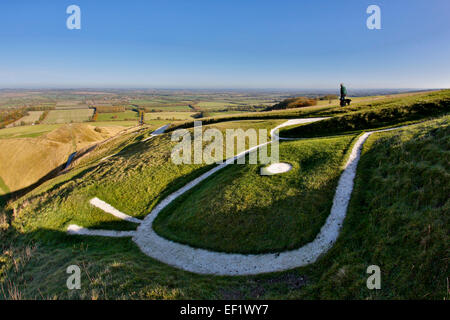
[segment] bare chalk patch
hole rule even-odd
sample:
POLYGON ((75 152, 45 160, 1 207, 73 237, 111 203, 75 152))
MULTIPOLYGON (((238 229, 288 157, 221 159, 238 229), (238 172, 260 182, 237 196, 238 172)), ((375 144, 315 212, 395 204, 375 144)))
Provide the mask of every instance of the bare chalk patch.
POLYGON ((273 175, 287 172, 291 170, 292 169, 292 165, 288 163, 273 163, 266 167, 261 168, 260 173, 262 175, 273 175))
POLYGON ((67 233, 73 235, 83 235, 94 236, 115 237, 132 237, 135 235, 136 231, 124 231, 106 230, 92 229, 84 228, 74 224, 70 225, 69 225, 67 229, 67 233))

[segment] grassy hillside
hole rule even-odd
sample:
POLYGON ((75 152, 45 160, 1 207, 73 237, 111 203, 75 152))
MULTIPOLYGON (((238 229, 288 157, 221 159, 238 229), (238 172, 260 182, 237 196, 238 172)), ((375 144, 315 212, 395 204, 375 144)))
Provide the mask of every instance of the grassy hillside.
POLYGON ((283 128, 280 133, 280 136, 289 137, 304 137, 321 136, 327 134, 342 133, 401 124, 437 116, 450 112, 450 90, 443 90, 424 95, 380 101, 367 104, 349 107, 337 107, 326 110, 322 110, 316 114, 323 116, 335 116, 323 121, 304 125, 283 128))
POLYGON ((0 139, 0 176, 10 191, 15 191, 31 185, 47 174, 67 161, 67 157, 73 152, 84 148, 94 143, 105 139, 117 133, 122 127, 110 127, 97 130, 92 126, 78 124, 76 125, 66 125, 58 128, 38 138, 24 138, 0 139))
POLYGON ((312 286, 307 286, 300 297, 323 298, 445 299, 449 299, 448 286, 449 237, 450 187, 450 116, 402 130, 375 134, 371 136, 364 147, 355 183, 355 187, 341 235, 336 244, 322 261, 307 269, 314 280, 312 286), (379 265, 382 272, 382 290, 375 292, 365 290, 365 268, 371 264, 379 265))
POLYGON ((284 174, 272 176, 260 176, 261 165, 231 165, 180 198, 163 211, 154 222, 155 231, 165 237, 175 241, 218 251, 246 253, 276 252, 296 248, 313 240, 328 216, 345 154, 355 136, 346 136, 337 138, 317 139, 282 143, 280 147, 280 161, 287 162, 293 165, 292 170, 284 174))
MULTIPOLYGON (((281 110, 276 110, 260 112, 251 112, 202 118, 203 124, 210 124, 227 121, 275 119, 302 118, 307 117, 332 117, 342 115, 350 116, 361 114, 365 117, 371 118, 373 113, 378 114, 389 113, 388 119, 392 123, 399 123, 399 121, 417 121, 448 112, 448 102, 450 98, 450 90, 438 90, 440 91, 410 93, 385 96, 362 97, 356 99, 358 102, 346 107, 341 107, 334 104, 330 105, 326 104, 281 110), (410 109, 413 104, 425 105, 426 110, 429 104, 434 105, 431 109, 424 112, 410 109), (401 119, 396 120, 395 116, 398 111, 402 111, 404 117, 408 119, 401 119)), ((194 121, 187 121, 183 123, 175 123, 168 130, 175 130, 179 128, 184 128, 193 127, 194 121)), ((318 132, 316 136, 322 136, 324 132, 318 132)), ((379 126, 374 121, 372 125, 379 126)), ((350 119, 345 118, 344 122, 350 119)), ((311 132, 310 136, 314 136, 311 132)), ((297 135, 293 133, 292 136, 297 135)))
MULTIPOLYGON (((355 182, 355 187, 341 234, 333 248, 313 265, 280 273, 241 277, 218 277, 192 274, 168 266, 143 255, 131 239, 114 239, 98 237, 68 236, 65 231, 67 226, 73 223, 92 228, 130 230, 136 227, 89 205, 88 200, 96 195, 125 213, 142 218, 162 199, 208 169, 206 165, 174 165, 169 158, 173 144, 168 133, 142 143, 152 129, 126 133, 105 143, 81 160, 72 170, 45 183, 25 196, 3 208, 0 214, 0 298, 52 298, 111 299, 134 298, 148 299, 273 298, 283 299, 302 298, 390 299, 403 298, 447 299, 448 252, 449 175, 449 115, 402 130, 373 134, 364 147, 355 182), (70 291, 65 286, 67 265, 78 264, 82 270, 82 290, 70 291), (372 264, 380 265, 382 273, 382 290, 371 291, 366 288, 366 267, 372 264), (101 158, 117 153, 106 161, 101 158)), ((261 209, 263 219, 276 207, 280 208, 279 225, 268 225, 272 234, 293 234, 292 220, 303 218, 290 215, 284 203, 276 206, 276 199, 287 199, 278 185, 291 187, 295 198, 292 203, 307 210, 317 208, 318 220, 330 202, 330 185, 334 184, 337 165, 342 163, 342 155, 352 138, 345 136, 286 143, 285 155, 299 162, 313 180, 308 180, 300 171, 292 172, 296 178, 291 180, 287 176, 257 177, 252 166, 231 168, 227 175, 222 173, 212 177, 192 193, 192 197, 203 201, 200 208, 208 208, 210 201, 230 200, 233 193, 241 195, 233 203, 238 209, 245 204, 244 190, 254 190, 246 209, 261 209), (205 185, 220 180, 224 196, 205 193, 205 185), (323 175, 323 167, 315 162, 316 152, 308 153, 310 149, 322 154, 324 163, 331 164, 330 178, 323 175), (258 177, 261 185, 252 186, 258 177), (265 201, 258 206, 259 195, 265 201), (305 155, 298 154, 297 150, 305 150, 305 155), (272 183, 262 178, 274 178, 272 183)), ((219 238, 213 245, 234 251, 241 245, 253 245, 252 250, 261 251, 276 247, 277 243, 258 244, 263 235, 253 232, 248 243, 242 227, 235 235, 231 249, 219 238)), ((221 129, 239 126, 246 128, 254 126, 272 128, 281 121, 282 111, 276 114, 281 120, 262 119, 210 124, 221 129)), ((205 225, 208 237, 216 228, 210 212, 191 212, 191 217, 211 219, 212 225, 205 225)), ((302 112, 311 115, 337 113, 332 106, 302 112)), ((293 242, 298 245, 309 238, 313 233, 298 236, 293 242)), ((231 214, 235 209, 224 207, 220 213, 231 214)), ((357 112, 373 106, 361 105, 351 112, 357 112)), ((226 236, 232 235, 232 230, 220 230, 226 236)), ((224 222, 234 223, 230 214, 224 222)), ((306 223, 319 223, 305 218, 306 223)), ((190 199, 181 199, 184 206, 190 199)), ((196 225, 191 223, 190 228, 195 231, 196 225)), ((180 218, 187 213, 179 211, 180 218)))

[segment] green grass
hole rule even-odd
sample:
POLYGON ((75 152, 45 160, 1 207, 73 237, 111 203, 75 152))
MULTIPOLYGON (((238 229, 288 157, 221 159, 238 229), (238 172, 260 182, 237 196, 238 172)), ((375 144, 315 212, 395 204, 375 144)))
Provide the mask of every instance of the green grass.
POLYGON ((224 108, 228 106, 236 106, 239 104, 234 102, 220 101, 203 101, 195 104, 195 106, 200 108, 203 109, 211 109, 224 108))
POLYGON ((0 178, 0 195, 2 194, 6 194, 10 192, 9 188, 1 177, 0 178))
POLYGON ((341 234, 336 244, 320 262, 306 269, 311 274, 314 284, 307 287, 300 297, 328 299, 368 298, 395 299, 449 299, 448 286, 449 235, 450 189, 450 133, 449 116, 402 130, 373 134, 364 146, 355 183, 355 187, 341 234), (382 289, 375 291, 365 290, 365 269, 372 264, 380 265, 382 276, 382 289))
POLYGON ((68 123, 75 122, 82 122, 89 121, 93 114, 93 109, 72 109, 70 110, 51 110, 43 121, 43 124, 68 123))
POLYGON ((336 138, 316 139, 282 143, 280 147, 280 160, 293 164, 292 170, 286 173, 272 176, 261 176, 259 172, 262 165, 230 165, 180 198, 160 213, 154 224, 155 231, 167 238, 180 242, 217 251, 247 253, 277 252, 297 248, 314 239, 330 212, 332 201, 346 151, 355 136, 345 136, 336 138))

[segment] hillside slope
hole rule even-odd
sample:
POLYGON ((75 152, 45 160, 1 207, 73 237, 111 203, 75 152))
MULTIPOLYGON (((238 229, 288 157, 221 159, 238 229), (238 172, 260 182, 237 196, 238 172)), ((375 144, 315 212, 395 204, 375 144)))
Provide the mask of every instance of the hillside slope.
MULTIPOLYGON (((144 131, 124 136, 113 144, 108 143, 70 171, 47 182, 32 192, 12 203, 0 213, 0 298, 47 298, 110 299, 134 298, 147 299, 275 298, 382 299, 410 298, 439 299, 449 298, 447 290, 449 229, 450 159, 450 116, 442 117, 396 131, 373 134, 365 144, 357 173, 354 190, 342 231, 334 247, 314 264, 280 273, 238 277, 219 277, 195 274, 170 267, 143 254, 131 239, 115 239, 99 237, 70 236, 66 234, 67 226, 72 223, 95 229, 133 230, 136 226, 106 213, 88 204, 91 197, 99 197, 121 211, 135 217, 143 218, 164 198, 207 170, 209 165, 175 165, 170 161, 171 141, 168 133, 143 142, 150 132, 144 131), (79 265, 83 270, 82 289, 70 291, 63 285, 67 278, 66 267, 73 264, 79 265), (382 289, 374 292, 366 288, 366 267, 373 264, 379 265, 382 272, 382 289), (102 160, 105 155, 118 151, 112 157, 102 160)), ((220 127, 239 126, 239 122, 223 122, 220 127)), ((305 162, 314 161, 316 154, 305 155, 305 162)), ((310 193, 305 201, 314 202, 314 194, 310 193)), ((264 121, 258 120, 257 125, 264 128, 264 121)), ((268 121, 266 127, 273 128, 275 124, 268 121)), ((248 127, 256 124, 246 121, 244 125, 248 127)), ((286 232, 281 224, 279 232, 286 232)), ((211 176, 211 183, 218 176, 211 176)))
POLYGON ((336 244, 322 261, 309 269, 315 283, 307 288, 300 297, 328 299, 367 298, 400 299, 449 299, 448 284, 448 270, 450 234, 450 182, 450 117, 446 116, 440 119, 413 126, 397 132, 378 133, 371 136, 364 147, 355 183, 355 187, 341 235, 336 244), (382 289, 371 291, 365 289, 366 267, 372 264, 378 265, 382 273, 382 289))
POLYGON ((35 138, 0 139, 0 176, 10 191, 15 191, 28 186, 32 184, 51 171, 65 163, 69 155, 73 152, 78 151, 92 144, 110 137, 120 131, 122 127, 111 127, 96 129, 92 126, 83 124, 74 124, 72 125, 65 125, 43 136, 35 138))

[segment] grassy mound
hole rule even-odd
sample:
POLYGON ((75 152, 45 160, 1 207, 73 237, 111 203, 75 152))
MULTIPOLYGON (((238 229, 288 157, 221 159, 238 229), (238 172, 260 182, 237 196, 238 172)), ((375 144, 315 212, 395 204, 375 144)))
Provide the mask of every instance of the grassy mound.
POLYGON ((342 109, 334 108, 320 112, 321 116, 334 115, 341 110, 345 114, 335 116, 319 122, 292 127, 283 128, 279 135, 283 137, 307 137, 322 136, 331 134, 346 133, 361 130, 395 125, 437 116, 450 112, 450 90, 444 90, 429 94, 400 99, 386 100, 358 106, 341 108, 342 109))
POLYGON ((332 201, 346 151, 355 136, 345 136, 340 138, 317 139, 284 143, 280 144, 280 159, 293 165, 293 169, 287 173, 271 176, 261 176, 259 172, 261 165, 231 165, 180 198, 163 211, 154 222, 155 231, 161 235, 172 240, 216 251, 247 253, 275 252, 296 248, 314 239, 330 212, 332 201))

